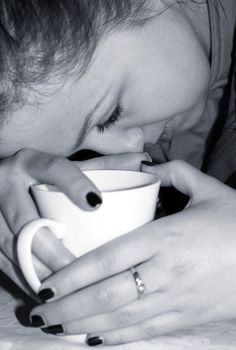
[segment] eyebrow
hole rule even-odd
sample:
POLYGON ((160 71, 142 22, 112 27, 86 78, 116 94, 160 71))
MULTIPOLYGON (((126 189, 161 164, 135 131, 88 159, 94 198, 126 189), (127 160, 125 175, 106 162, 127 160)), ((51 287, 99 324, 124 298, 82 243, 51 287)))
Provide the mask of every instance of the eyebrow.
POLYGON ((88 114, 85 119, 84 123, 81 130, 80 129, 79 135, 75 143, 72 147, 72 152, 76 152, 83 142, 88 132, 92 122, 93 116, 103 103, 107 95, 108 89, 105 93, 99 100, 94 107, 88 114))

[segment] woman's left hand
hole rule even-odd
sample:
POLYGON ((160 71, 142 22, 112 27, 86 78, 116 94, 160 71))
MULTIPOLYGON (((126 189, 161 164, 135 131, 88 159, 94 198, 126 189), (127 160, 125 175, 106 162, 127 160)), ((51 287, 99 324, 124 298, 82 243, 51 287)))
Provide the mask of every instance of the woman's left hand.
POLYGON ((176 161, 153 167, 142 166, 144 171, 159 175, 164 186, 172 185, 191 197, 187 208, 181 212, 155 221, 104 245, 80 258, 43 282, 42 289, 52 289, 56 296, 48 303, 38 306, 32 310, 33 321, 38 322, 36 315, 43 319, 47 332, 55 334, 88 334, 88 343, 112 345, 152 338, 187 327, 212 321, 236 317, 236 305, 235 301, 236 287, 236 195, 235 191, 183 162, 176 161), (134 265, 145 285, 144 296, 139 299, 134 279, 129 269, 134 265))

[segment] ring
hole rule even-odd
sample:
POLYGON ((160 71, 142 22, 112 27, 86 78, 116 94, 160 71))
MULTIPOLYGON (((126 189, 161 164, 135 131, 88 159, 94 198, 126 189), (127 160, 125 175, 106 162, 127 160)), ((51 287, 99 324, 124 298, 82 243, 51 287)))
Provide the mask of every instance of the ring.
POLYGON ((138 299, 140 299, 142 296, 145 290, 145 284, 141 278, 135 267, 132 267, 129 269, 133 276, 135 283, 138 295, 138 299))

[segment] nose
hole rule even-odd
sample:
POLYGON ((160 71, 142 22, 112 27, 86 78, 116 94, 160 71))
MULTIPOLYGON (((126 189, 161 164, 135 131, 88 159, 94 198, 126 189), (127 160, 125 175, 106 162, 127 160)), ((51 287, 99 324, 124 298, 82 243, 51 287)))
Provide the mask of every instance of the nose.
POLYGON ((94 135, 90 134, 86 141, 86 147, 87 147, 103 154, 127 153, 134 152, 142 152, 144 147, 144 133, 141 127, 134 127, 133 128, 114 130, 115 131, 104 132, 104 134, 98 135, 94 135))

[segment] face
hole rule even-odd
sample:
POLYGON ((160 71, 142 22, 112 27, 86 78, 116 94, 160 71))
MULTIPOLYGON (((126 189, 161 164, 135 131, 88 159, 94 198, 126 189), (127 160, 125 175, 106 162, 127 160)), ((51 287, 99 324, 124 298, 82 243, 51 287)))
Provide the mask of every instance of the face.
POLYGON ((130 30, 113 32, 101 40, 96 50, 90 66, 81 79, 70 77, 60 85, 56 86, 49 85, 40 88, 41 93, 31 93, 27 104, 15 111, 4 127, 1 136, 0 156, 4 157, 10 155, 23 148, 32 148, 64 156, 72 154, 81 149, 92 149, 104 154, 142 151, 145 143, 156 142, 161 134, 167 121, 174 119, 176 127, 188 127, 195 123, 201 116, 205 105, 209 76, 209 68, 207 56, 189 22, 179 9, 174 8, 150 21, 143 27, 130 30))

